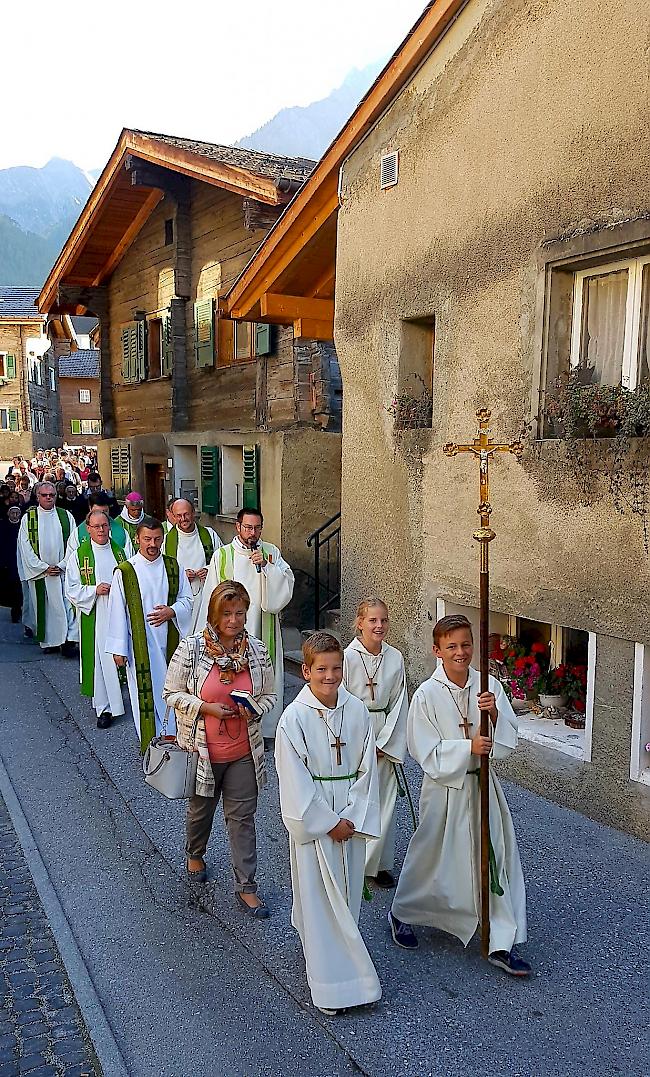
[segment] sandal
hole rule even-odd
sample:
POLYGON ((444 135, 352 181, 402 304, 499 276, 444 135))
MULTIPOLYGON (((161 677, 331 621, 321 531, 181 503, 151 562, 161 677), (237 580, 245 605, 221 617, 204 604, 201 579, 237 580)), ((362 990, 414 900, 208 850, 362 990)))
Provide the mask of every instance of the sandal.
POLYGON ((194 883, 203 884, 207 883, 207 869, 205 865, 201 869, 195 870, 190 869, 186 858, 186 874, 189 881, 194 883))

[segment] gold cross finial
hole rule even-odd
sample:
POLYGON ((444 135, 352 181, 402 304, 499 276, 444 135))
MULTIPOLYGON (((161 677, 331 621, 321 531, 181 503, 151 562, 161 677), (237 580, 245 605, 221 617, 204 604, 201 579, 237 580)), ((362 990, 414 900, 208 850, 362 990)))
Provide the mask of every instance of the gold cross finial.
POLYGON ((522 454, 524 448, 521 441, 517 440, 508 444, 495 444, 492 440, 490 427, 491 411, 486 408, 479 408, 476 413, 478 424, 477 436, 472 443, 463 444, 447 443, 443 448, 444 454, 451 457, 461 453, 470 452, 480 459, 480 501, 478 512, 481 518, 481 527, 473 533, 476 540, 483 543, 491 541, 495 536, 489 525, 491 510, 489 499, 489 473, 488 469, 489 459, 493 454, 500 452, 508 452, 518 457, 522 454))

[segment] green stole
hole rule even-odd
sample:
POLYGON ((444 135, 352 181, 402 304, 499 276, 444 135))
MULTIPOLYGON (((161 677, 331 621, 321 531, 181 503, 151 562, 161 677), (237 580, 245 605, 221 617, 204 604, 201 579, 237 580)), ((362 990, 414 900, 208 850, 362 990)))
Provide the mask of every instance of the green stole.
MULTIPOLYGON (((109 520, 110 526, 110 539, 123 549, 125 548, 127 534, 126 530, 123 526, 123 522, 118 518, 109 520)), ((86 522, 82 522, 77 528, 80 544, 89 538, 86 522)))
MULTIPOLYGON (((205 564, 208 565, 214 553, 214 545, 209 532, 206 528, 199 524, 197 524, 198 533, 205 557, 205 564)), ((165 548, 167 555, 177 558, 178 548, 178 530, 175 525, 167 533, 165 544, 165 548)))
POLYGON ((122 526, 130 538, 133 545, 135 546, 136 542, 136 529, 141 521, 135 522, 127 521, 124 517, 120 515, 119 519, 122 526))
MULTIPOLYGON (((268 650, 271 661, 275 669, 276 643, 276 614, 261 611, 261 631, 262 641, 268 650)), ((226 546, 221 546, 217 551, 217 562, 219 581, 234 580, 234 561, 235 555, 232 543, 226 546)), ((259 548, 268 561, 272 563, 273 556, 269 548, 260 542, 259 548)))
MULTIPOLYGON (((140 717, 140 729, 141 751, 143 755, 156 732, 155 708, 145 621, 139 584, 135 568, 129 561, 125 560, 115 568, 122 573, 126 604, 129 612, 134 658, 134 662, 140 717)), ((180 583, 178 561, 164 553, 162 556, 168 580, 168 590, 167 605, 172 606, 178 597, 180 583)), ((168 663, 179 643, 179 634, 175 625, 168 621, 166 655, 168 663)))
MULTIPOLYGON (((85 696, 90 697, 94 696, 95 645, 96 609, 94 604, 90 614, 80 613, 81 692, 85 696)), ((95 586, 95 558, 91 541, 88 536, 80 544, 77 553, 82 581, 86 586, 95 586)), ((123 563, 127 559, 124 550, 111 537, 110 545, 117 564, 123 563)))
MULTIPOLYGON (((46 629, 46 591, 45 580, 41 578, 34 581, 36 597, 36 627, 35 640, 40 643, 44 641, 46 629)), ((30 544, 36 556, 40 558, 38 527, 38 508, 32 505, 27 514, 27 533, 30 544)), ((70 525, 67 511, 56 506, 56 511, 62 531, 64 556, 70 534, 70 525)))

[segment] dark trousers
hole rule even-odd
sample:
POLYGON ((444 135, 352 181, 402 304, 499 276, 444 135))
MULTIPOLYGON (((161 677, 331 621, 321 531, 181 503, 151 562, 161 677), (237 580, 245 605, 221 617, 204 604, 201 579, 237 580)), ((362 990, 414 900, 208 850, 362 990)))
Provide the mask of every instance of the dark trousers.
POLYGON ((192 796, 188 802, 186 820, 186 853, 189 858, 199 859, 204 857, 211 831, 216 807, 221 796, 229 841, 235 884, 235 892, 255 893, 257 889, 255 878, 257 863, 255 821, 255 813, 257 805, 257 785, 253 760, 250 755, 239 760, 225 763, 211 762, 215 783, 215 797, 192 796))

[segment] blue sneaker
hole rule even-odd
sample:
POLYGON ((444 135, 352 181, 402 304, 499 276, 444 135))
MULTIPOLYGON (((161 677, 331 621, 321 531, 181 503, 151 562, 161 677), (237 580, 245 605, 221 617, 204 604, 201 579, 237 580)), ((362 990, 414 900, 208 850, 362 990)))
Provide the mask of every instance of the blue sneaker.
POLYGON ((504 951, 496 951, 490 954, 488 958, 489 963, 516 977, 525 977, 530 975, 532 970, 530 965, 518 955, 513 948, 510 952, 504 951))
POLYGON ((412 950, 418 948, 418 940, 410 925, 403 922, 393 915, 389 909, 388 916, 388 920, 391 931, 392 938, 396 945, 408 950, 412 950))

